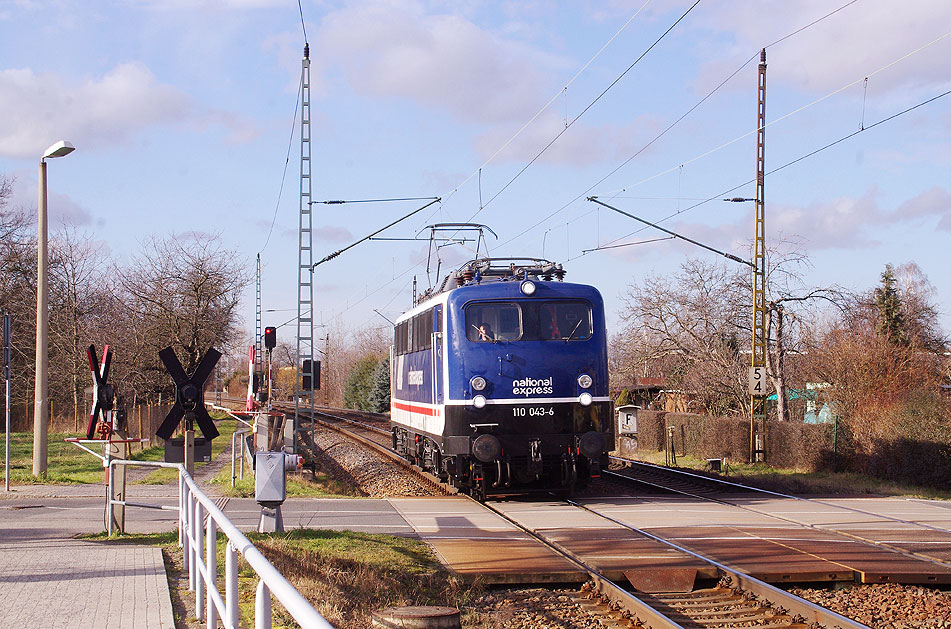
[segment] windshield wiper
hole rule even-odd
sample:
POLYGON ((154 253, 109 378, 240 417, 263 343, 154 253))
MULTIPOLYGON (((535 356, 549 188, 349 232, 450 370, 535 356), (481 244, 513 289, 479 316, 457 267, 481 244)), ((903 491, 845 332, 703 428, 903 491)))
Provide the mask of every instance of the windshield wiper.
POLYGON ((571 340, 572 337, 579 327, 582 322, 582 319, 579 319, 572 331, 570 332, 568 336, 563 339, 566 343, 571 340))

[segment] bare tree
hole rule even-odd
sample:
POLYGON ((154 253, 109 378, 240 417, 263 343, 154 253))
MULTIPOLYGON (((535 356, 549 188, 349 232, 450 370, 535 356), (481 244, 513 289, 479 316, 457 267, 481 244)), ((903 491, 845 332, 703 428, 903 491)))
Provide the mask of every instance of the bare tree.
MULTIPOLYGON (((127 270, 118 273, 121 300, 124 311, 128 316, 127 330, 142 351, 137 357, 145 369, 159 375, 164 374, 157 357, 158 350, 166 346, 173 347, 187 372, 195 370, 203 353, 213 346, 223 349, 239 339, 240 334, 237 310, 241 291, 250 281, 247 263, 242 261, 238 252, 222 248, 219 237, 198 233, 147 239, 127 270)), ((157 384, 166 381, 161 376, 157 384)))
POLYGON ((0 175, 0 305, 11 314, 12 329, 11 384, 11 405, 13 423, 22 427, 27 425, 32 407, 33 377, 35 357, 34 349, 36 309, 36 238, 34 230, 35 224, 26 210, 11 205, 14 183, 12 178, 0 175))
POLYGON ((741 270, 692 258, 683 263, 678 273, 671 277, 655 275, 631 284, 623 298, 626 308, 621 319, 625 324, 622 340, 614 342, 627 358, 631 374, 659 370, 666 376, 669 386, 689 392, 706 412, 714 414, 739 413, 746 407, 743 372, 740 348, 749 344, 749 312, 743 306, 749 302, 747 278, 741 270))
POLYGON ((81 232, 72 225, 67 225, 51 240, 51 272, 50 379, 70 385, 57 387, 53 398, 63 405, 71 403, 74 421, 78 421, 82 404, 82 391, 90 382, 86 356, 86 347, 95 333, 94 326, 103 308, 111 306, 104 270, 108 254, 105 244, 93 241, 89 235, 81 232))

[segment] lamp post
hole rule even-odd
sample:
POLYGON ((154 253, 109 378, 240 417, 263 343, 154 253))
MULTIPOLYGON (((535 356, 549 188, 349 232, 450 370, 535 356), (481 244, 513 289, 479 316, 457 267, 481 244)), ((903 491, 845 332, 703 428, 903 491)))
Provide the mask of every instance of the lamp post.
POLYGON ((33 475, 38 476, 47 472, 49 407, 48 400, 48 251, 47 237, 48 235, 46 158, 64 157, 74 150, 74 146, 68 141, 59 141, 48 148, 40 159, 39 170, 38 235, 37 272, 36 342, 35 375, 34 414, 33 475))

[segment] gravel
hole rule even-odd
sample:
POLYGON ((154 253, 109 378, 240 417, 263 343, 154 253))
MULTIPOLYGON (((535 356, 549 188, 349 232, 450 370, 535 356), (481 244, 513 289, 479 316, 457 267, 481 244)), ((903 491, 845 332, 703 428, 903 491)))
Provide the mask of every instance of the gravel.
POLYGON ((951 592, 926 587, 892 584, 851 585, 837 589, 787 588, 790 592, 874 629, 940 629, 951 628, 951 592))
POLYGON ((493 590, 484 594, 473 602, 472 606, 464 610, 464 626, 482 629, 501 627, 509 629, 561 629, 566 628, 589 629, 602 629, 607 607, 603 606, 599 609, 590 601, 583 601, 578 590, 561 589, 523 588, 515 589, 493 590))
POLYGON ((317 426, 314 432, 315 443, 319 451, 318 458, 318 467, 336 480, 349 484, 357 488, 362 495, 377 498, 401 496, 432 496, 440 494, 410 471, 393 462, 388 461, 368 448, 333 431, 317 426))

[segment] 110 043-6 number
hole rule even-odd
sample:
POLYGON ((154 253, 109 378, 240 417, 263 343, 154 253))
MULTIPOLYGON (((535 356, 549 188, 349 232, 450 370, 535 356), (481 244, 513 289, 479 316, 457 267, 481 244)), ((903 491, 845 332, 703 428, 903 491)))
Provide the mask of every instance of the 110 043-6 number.
POLYGON ((520 406, 512 408, 513 416, 518 417, 523 417, 528 416, 535 417, 554 416, 554 407, 528 407, 520 406))

